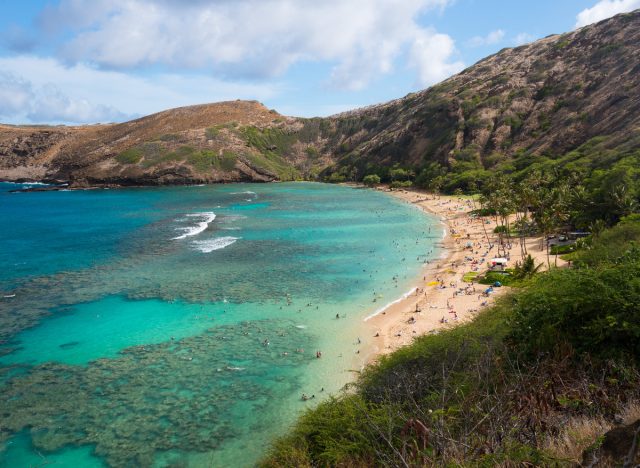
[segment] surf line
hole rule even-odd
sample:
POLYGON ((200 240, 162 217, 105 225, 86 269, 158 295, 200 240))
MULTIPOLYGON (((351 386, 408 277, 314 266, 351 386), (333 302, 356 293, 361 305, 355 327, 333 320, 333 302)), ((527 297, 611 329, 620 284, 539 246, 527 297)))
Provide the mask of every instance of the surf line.
POLYGON ((365 322, 375 317, 391 307, 392 306, 404 300, 413 294, 414 294, 418 287, 413 287, 413 288, 394 301, 391 302, 380 308, 373 313, 363 319, 365 322))
POLYGON ((204 218, 204 220, 195 226, 183 228, 177 228, 186 232, 179 236, 172 238, 172 240, 177 240, 184 239, 191 236, 194 236, 206 230, 210 223, 215 220, 216 214, 212 212, 206 212, 202 213, 189 214, 186 216, 193 217, 197 217, 204 218))

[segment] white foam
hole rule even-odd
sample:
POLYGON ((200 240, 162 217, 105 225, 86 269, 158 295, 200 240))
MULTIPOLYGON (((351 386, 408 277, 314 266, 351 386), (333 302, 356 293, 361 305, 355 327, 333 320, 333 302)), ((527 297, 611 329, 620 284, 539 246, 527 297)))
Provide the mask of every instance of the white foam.
POLYGON ((194 241, 193 244, 196 248, 198 250, 204 253, 209 253, 218 250, 222 249, 236 242, 239 238, 229 236, 227 237, 223 237, 200 241, 194 241))
POLYGON ((251 191, 244 191, 242 192, 233 192, 230 194, 235 195, 243 195, 243 194, 256 196, 257 198, 257 194, 255 192, 251 191))
POLYGON ((399 298, 387 304, 365 318, 364 321, 367 321, 383 312, 395 304, 399 303, 400 302, 413 294, 414 294, 417 289, 417 287, 415 287, 411 289, 411 290, 404 294, 399 298))
POLYGON ((207 229, 209 225, 216 217, 215 213, 211 212, 205 212, 201 213, 187 214, 188 217, 198 217, 204 220, 194 226, 183 228, 178 228, 178 230, 182 230, 185 232, 182 235, 172 238, 174 240, 178 240, 197 235, 207 229))

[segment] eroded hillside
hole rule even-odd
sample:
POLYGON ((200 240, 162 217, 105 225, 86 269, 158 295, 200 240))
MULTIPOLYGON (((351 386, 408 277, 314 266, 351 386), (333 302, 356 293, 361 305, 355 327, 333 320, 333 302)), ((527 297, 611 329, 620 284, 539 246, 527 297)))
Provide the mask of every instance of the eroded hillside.
POLYGON ((333 180, 359 180, 367 174, 378 173, 385 180, 394 166, 413 172, 424 186, 446 173, 451 186, 469 188, 485 179, 493 171, 512 172, 532 164, 557 159, 589 142, 595 151, 629 151, 640 147, 640 11, 634 11, 567 34, 551 36, 528 45, 500 51, 434 87, 391 102, 325 118, 305 119, 283 116, 255 101, 235 101, 173 109, 121 124, 74 127, 30 127, 0 126, 0 178, 9 180, 28 179, 68 181, 73 185, 136 185, 329 178, 333 180))

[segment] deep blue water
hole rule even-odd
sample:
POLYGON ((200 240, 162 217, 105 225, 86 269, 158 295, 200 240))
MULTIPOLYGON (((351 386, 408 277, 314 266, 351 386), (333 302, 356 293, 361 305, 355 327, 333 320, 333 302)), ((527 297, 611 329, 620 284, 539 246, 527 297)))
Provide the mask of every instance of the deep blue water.
POLYGON ((283 432, 301 410, 348 383, 361 358, 356 353, 364 316, 405 292, 438 241, 426 233, 436 222, 412 206, 375 191, 312 183, 288 183, 107 190, 10 193, 17 185, 0 183, 0 334, 0 374, 4 425, 0 466, 18 466, 54 461, 56 466, 142 465, 237 466, 253 464, 273 437, 283 432), (318 396, 309 404, 299 401, 301 392, 318 396), (316 359, 315 351, 322 350, 323 359, 316 359))

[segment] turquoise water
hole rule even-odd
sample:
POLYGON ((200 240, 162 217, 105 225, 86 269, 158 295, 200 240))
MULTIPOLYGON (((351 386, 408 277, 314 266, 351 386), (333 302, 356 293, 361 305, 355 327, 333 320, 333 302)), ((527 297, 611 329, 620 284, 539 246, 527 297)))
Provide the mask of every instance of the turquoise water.
POLYGON ((415 208, 376 191, 312 183, 286 183, 109 190, 9 193, 19 185, 0 184, 0 391, 2 418, 0 466, 26 466, 52 462, 57 466, 172 466, 249 466, 258 459, 271 439, 284 432, 296 415, 350 381, 365 357, 358 353, 373 339, 362 335, 364 317, 407 291, 439 239, 429 237, 428 228, 437 222, 415 208), (300 394, 316 395, 311 401, 301 402, 300 394))

